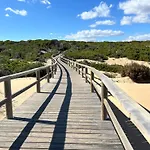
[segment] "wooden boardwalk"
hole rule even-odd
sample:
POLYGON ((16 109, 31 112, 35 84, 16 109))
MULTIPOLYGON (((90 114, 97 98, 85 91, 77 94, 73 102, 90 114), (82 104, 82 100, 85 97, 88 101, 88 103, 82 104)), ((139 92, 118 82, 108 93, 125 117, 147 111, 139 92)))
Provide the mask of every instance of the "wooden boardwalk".
POLYGON ((124 149, 112 124, 111 121, 100 121, 100 101, 98 97, 95 93, 90 93, 90 85, 84 82, 84 79, 80 76, 72 69, 65 64, 61 62, 61 64, 54 79, 51 79, 50 83, 46 83, 41 89, 41 93, 36 93, 27 100, 18 108, 14 112, 14 118, 9 120, 5 119, 0 122, 0 149, 10 149, 14 150, 19 149, 31 149, 29 150, 38 149, 42 149, 60 150, 67 149, 102 150, 122 150, 124 149))

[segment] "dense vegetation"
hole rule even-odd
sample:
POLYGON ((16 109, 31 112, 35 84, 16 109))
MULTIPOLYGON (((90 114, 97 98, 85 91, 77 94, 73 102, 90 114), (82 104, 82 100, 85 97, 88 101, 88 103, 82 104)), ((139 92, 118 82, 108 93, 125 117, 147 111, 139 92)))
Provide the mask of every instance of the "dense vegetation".
POLYGON ((0 41, 0 76, 2 76, 15 73, 22 71, 23 71, 38 67, 43 65, 43 64, 46 60, 46 59, 51 57, 51 55, 56 53, 58 47, 56 47, 57 40, 47 41, 49 40, 33 40, 16 42, 7 40, 8 41, 0 41))
MULTIPOLYGON (((51 57, 51 55, 60 52, 65 52, 65 56, 72 59, 88 59, 97 60, 102 62, 110 57, 120 58, 121 57, 126 57, 135 60, 139 60, 150 61, 150 41, 145 41, 141 42, 137 41, 127 42, 85 42, 73 41, 43 40, 32 40, 16 42, 7 40, 8 41, 0 41, 0 76, 14 73, 30 69, 41 66, 46 59, 51 57)), ((102 65, 94 64, 89 64, 92 66, 100 70, 111 71, 120 73, 124 76, 130 76, 134 80, 140 80, 144 79, 149 78, 149 69, 142 66, 138 66, 134 65, 134 67, 128 66, 123 67, 118 65, 112 65, 100 64, 102 65), (144 72, 145 75, 141 75, 141 72, 144 72), (132 74, 136 73, 136 75, 132 74)))
POLYGON ((115 75, 110 72, 117 73, 121 74, 122 77, 128 76, 129 77, 135 82, 139 83, 146 82, 150 82, 150 68, 143 65, 140 65, 136 63, 129 64, 124 66, 118 65, 111 65, 104 63, 92 63, 94 62, 89 63, 89 62, 85 60, 80 62, 81 63, 82 63, 86 65, 88 65, 97 69, 97 70, 104 71, 105 71, 105 73, 108 77, 115 78, 115 75))
POLYGON ((150 41, 142 41, 144 42, 137 41, 133 41, 131 42, 71 42, 71 46, 73 43, 73 46, 67 51, 65 55, 69 58, 80 59, 84 58, 88 59, 99 60, 103 60, 108 58, 106 57, 113 57, 117 58, 126 57, 130 59, 137 60, 150 61, 150 41))

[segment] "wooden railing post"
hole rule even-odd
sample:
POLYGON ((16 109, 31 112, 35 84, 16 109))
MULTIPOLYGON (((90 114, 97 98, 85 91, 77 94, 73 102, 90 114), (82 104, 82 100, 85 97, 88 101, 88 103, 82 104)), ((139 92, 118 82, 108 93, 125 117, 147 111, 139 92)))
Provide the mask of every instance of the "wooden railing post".
POLYGON ((88 70, 89 69, 85 68, 85 82, 87 83, 88 82, 87 77, 88 70))
POLYGON ((50 80, 50 71, 49 67, 46 68, 47 76, 47 81, 49 84, 50 80))
POLYGON ((80 65, 78 65, 78 72, 80 75, 80 65))
POLYGON ((74 70, 74 61, 73 63, 73 67, 72 67, 74 70))
POLYGON ((6 99, 7 97, 6 104, 6 114, 8 119, 14 118, 13 117, 13 113, 12 102, 12 98, 11 85, 11 81, 9 77, 6 81, 4 81, 5 95, 6 99))
POLYGON ((75 67, 76 71, 78 70, 77 65, 77 63, 75 63, 75 67))
POLYGON ((83 70, 84 72, 84 67, 82 65, 82 78, 84 77, 84 73, 83 70))
POLYGON ((54 73, 56 76, 57 67, 56 63, 54 66, 54 73))
POLYGON ((106 86, 105 87, 104 83, 102 83, 101 94, 101 120, 105 120, 107 117, 107 111, 104 104, 104 99, 107 99, 108 93, 106 86))
POLYGON ((37 93, 40 93, 40 71, 37 71, 36 73, 37 85, 37 93))
POLYGON ((94 92, 94 87, 92 83, 92 82, 94 79, 94 74, 91 70, 91 82, 90 80, 91 88, 91 92, 94 92))

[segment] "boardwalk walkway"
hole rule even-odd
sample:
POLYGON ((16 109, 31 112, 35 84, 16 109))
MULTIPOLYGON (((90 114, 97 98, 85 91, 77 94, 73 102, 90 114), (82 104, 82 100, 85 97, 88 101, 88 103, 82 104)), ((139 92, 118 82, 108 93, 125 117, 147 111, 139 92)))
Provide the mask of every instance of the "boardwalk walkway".
POLYGON ((65 64, 61 62, 61 64, 54 79, 51 79, 50 83, 46 83, 41 89, 41 93, 36 93, 22 104, 21 106, 14 111, 14 118, 9 120, 5 119, 0 122, 0 149, 31 149, 29 150, 38 149, 42 149, 61 150, 66 149, 103 150, 122 150, 123 148, 121 143, 111 122, 109 121, 100 121, 100 101, 96 94, 90 92, 90 88, 89 84, 85 83, 81 76, 78 75, 74 70, 70 68, 65 64))

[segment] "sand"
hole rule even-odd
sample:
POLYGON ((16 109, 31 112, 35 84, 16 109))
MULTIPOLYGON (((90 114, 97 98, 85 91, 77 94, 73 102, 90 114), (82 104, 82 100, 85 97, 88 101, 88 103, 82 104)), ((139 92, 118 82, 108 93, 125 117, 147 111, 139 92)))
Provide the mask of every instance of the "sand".
MULTIPOLYGON (((150 88, 150 83, 142 84, 144 83, 138 84, 140 83, 134 83, 129 77, 125 77, 121 78, 122 77, 114 79, 113 79, 118 86, 125 92, 134 100, 138 103, 140 104, 147 109, 150 110, 150 94, 149 90, 150 88)), ((104 62, 106 62, 106 63, 111 65, 114 64, 124 65, 133 63, 133 62, 150 67, 150 66, 149 62, 140 61, 130 60, 126 58, 117 58, 119 59, 114 58, 110 58, 104 62)))
MULTIPOLYGON (((35 81, 36 81, 36 78, 32 77, 27 77, 23 78, 20 78, 12 80, 11 81, 12 90, 12 94, 20 90, 29 85, 35 81)), ((26 91, 20 95, 13 99, 13 109, 17 108, 18 107, 26 100, 36 92, 36 85, 26 91)), ((0 101, 4 99, 4 84, 2 81, 0 84, 0 101)), ((5 109, 5 105, 1 107, 0 110, 0 120, 4 118, 6 115, 5 109)), ((50 65, 51 63, 51 59, 48 59, 46 64, 44 65, 50 65)), ((41 86, 43 86, 47 81, 45 78, 41 83, 41 86)))
MULTIPOLYGON (((150 88, 150 84, 139 84, 135 83, 128 77, 122 77, 118 74, 116 74, 116 78, 111 79, 126 93, 134 100, 141 105, 149 110, 150 110, 150 94, 149 90, 150 88)), ((127 58, 107 58, 109 59, 104 62, 110 65, 116 64, 124 66, 124 65, 134 63, 134 62, 140 64, 140 65, 144 65, 150 67, 150 63, 148 62, 141 61, 131 60, 127 58)), ((102 63, 100 62, 86 59, 84 60, 88 60, 86 61, 97 63, 102 63)), ((78 61, 83 61, 84 59, 79 59, 78 61)))
POLYGON ((119 59, 115 58, 107 58, 109 59, 104 62, 110 65, 112 65, 116 64, 124 66, 124 65, 133 63, 137 63, 141 65, 144 65, 150 67, 150 63, 148 62, 143 61, 131 60, 127 58, 117 58, 119 59))

